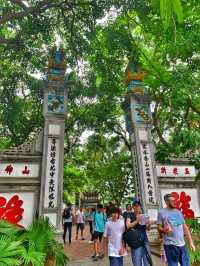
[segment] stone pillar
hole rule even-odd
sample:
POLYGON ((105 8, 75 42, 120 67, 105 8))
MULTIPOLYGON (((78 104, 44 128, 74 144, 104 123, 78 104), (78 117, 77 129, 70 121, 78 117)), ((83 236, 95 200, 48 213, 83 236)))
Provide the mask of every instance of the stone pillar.
POLYGON ((40 216, 48 217, 50 221, 57 229, 61 229, 62 195, 63 197, 63 173, 64 151, 64 139, 65 123, 66 109, 67 97, 65 77, 66 64, 64 50, 53 48, 51 52, 51 57, 48 63, 48 72, 44 90, 44 96, 43 113, 45 122, 44 131, 43 149, 42 170, 41 182, 40 201, 40 206, 39 210, 40 216))
POLYGON ((126 119, 126 127, 128 131, 130 136, 132 157, 133 161, 133 165, 135 177, 136 196, 140 198, 143 208, 144 212, 149 214, 150 218, 154 220, 157 218, 157 212, 159 207, 161 203, 160 194, 156 172, 156 168, 154 154, 154 147, 152 141, 151 131, 152 125, 152 121, 150 107, 150 100, 148 95, 146 89, 143 84, 144 74, 143 70, 134 62, 130 62, 126 70, 126 83, 128 87, 128 90, 125 98, 124 107, 126 119))

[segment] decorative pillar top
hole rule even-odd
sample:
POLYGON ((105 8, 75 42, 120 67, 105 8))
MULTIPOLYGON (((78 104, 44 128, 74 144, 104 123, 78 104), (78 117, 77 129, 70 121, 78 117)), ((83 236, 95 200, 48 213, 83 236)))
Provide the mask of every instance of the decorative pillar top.
POLYGON ((131 81, 136 81, 140 82, 144 80, 145 74, 144 70, 142 69, 141 68, 137 62, 133 60, 130 60, 127 67, 125 72, 126 74, 126 78, 125 82, 127 86, 131 81))
POLYGON ((66 115, 67 111, 66 107, 67 105, 67 100, 66 81, 67 83, 65 72, 66 74, 66 65, 65 52, 63 48, 62 47, 58 48, 55 46, 51 49, 50 54, 50 58, 48 61, 48 66, 47 77, 45 81, 44 100, 44 115, 47 117, 58 117, 62 118, 66 115))
POLYGON ((127 95, 126 97, 126 101, 129 102, 130 98, 129 100, 130 95, 134 97, 137 101, 139 103, 145 103, 149 104, 150 102, 149 96, 147 90, 144 85, 143 83, 145 75, 145 72, 135 60, 130 60, 126 69, 125 73, 126 77, 125 79, 125 83, 128 87, 127 95))
POLYGON ((61 81, 65 80, 64 79, 65 72, 66 70, 66 66, 65 53, 64 49, 61 47, 58 49, 55 45, 50 52, 50 56, 51 56, 48 62, 48 80, 61 81))

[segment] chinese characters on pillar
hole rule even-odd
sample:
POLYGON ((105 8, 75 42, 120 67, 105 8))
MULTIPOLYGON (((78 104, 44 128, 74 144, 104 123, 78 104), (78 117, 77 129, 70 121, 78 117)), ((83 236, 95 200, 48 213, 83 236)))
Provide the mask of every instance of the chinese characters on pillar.
POLYGON ((152 163, 150 155, 150 150, 149 143, 141 143, 140 145, 142 162, 144 181, 144 183, 146 199, 146 203, 151 205, 155 205, 156 203, 155 186, 153 174, 152 167, 152 163))
POLYGON ((19 196, 17 195, 12 196, 7 202, 7 200, 6 198, 0 195, 0 219, 5 220, 13 224, 17 224, 21 221, 23 217, 24 209, 22 208, 23 202, 24 201, 20 200, 19 196))
POLYGON ((59 153, 59 140, 55 138, 49 138, 48 141, 48 148, 47 167, 47 176, 45 188, 45 208, 56 208, 57 206, 57 197, 58 177, 58 173, 59 153))

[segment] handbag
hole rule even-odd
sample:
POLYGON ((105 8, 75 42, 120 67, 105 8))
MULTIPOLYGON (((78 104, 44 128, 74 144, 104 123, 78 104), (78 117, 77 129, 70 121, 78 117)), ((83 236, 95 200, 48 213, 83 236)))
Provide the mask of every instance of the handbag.
POLYGON ((131 228, 127 230, 124 234, 123 239, 131 248, 135 249, 141 246, 144 246, 144 239, 143 241, 142 237, 143 239, 142 234, 138 229, 131 228))

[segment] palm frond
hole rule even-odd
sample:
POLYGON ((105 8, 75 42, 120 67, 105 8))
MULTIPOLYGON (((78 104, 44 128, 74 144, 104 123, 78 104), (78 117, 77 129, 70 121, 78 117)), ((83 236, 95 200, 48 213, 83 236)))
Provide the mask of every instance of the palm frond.
POLYGON ((47 219, 45 219, 41 218, 41 219, 34 221, 28 229, 24 236, 28 241, 29 248, 31 246, 33 246, 34 247, 36 251, 42 252, 46 252, 48 248, 51 243, 52 239, 54 239, 55 234, 54 229, 49 223, 47 219))
POLYGON ((16 226, 16 225, 11 224, 4 220, 0 220, 0 235, 6 235, 10 237, 15 237, 17 234, 19 230, 16 226))
POLYGON ((176 14, 178 22, 181 23, 183 22, 183 11, 182 7, 181 2, 180 0, 174 0, 172 1, 174 13, 176 14))
POLYGON ((0 265, 11 265, 9 266, 21 265, 21 259, 20 261, 21 253, 22 255, 24 249, 21 242, 19 241, 13 241, 13 239, 7 236, 1 236, 0 239, 0 265))
POLYGON ((29 265, 36 266, 43 266, 46 258, 46 254, 41 252, 36 251, 34 248, 35 247, 31 247, 27 249, 24 249, 23 252, 22 256, 23 260, 23 265, 26 266, 31 266, 29 265))

